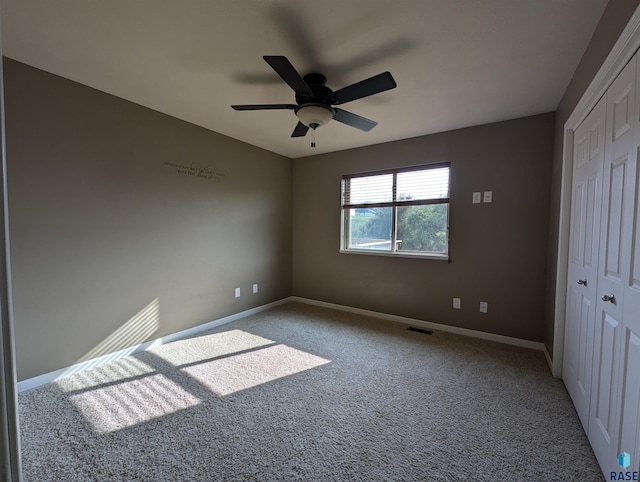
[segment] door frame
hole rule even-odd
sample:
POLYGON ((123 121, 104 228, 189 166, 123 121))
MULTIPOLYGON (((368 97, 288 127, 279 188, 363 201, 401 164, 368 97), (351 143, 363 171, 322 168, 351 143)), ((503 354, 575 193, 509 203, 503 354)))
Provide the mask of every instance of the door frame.
POLYGON ((631 59, 640 46, 640 6, 638 6, 612 49, 564 125, 563 156, 562 165, 558 246, 557 250, 553 348, 552 359, 552 372, 554 377, 561 378, 562 374, 567 293, 567 286, 569 251, 569 241, 573 168, 573 152, 574 132, 605 93, 617 76, 631 59))
POLYGON ((10 482, 20 482, 22 476, 18 413, 17 378, 15 360, 14 329, 13 324, 10 259, 8 209, 7 174, 5 139, 4 90, 4 83, 2 59, 2 45, 0 45, 0 452, 2 459, 0 466, 0 480, 10 482))

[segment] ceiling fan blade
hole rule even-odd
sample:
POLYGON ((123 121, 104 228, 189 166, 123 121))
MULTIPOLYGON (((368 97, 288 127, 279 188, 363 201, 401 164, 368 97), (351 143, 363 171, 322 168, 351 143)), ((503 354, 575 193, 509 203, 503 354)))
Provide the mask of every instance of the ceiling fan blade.
POLYGON ((371 120, 339 108, 334 108, 336 113, 333 119, 337 121, 355 128, 363 131, 367 132, 374 128, 377 124, 377 122, 371 120))
POLYGON ((309 87, 300 75, 285 56, 263 56, 263 58, 286 83, 294 90, 296 94, 307 96, 307 98, 313 98, 313 93, 309 87))
POLYGON ((335 91, 334 94, 340 101, 333 104, 342 104, 378 93, 395 88, 397 84, 392 76, 389 72, 385 72, 335 91))
POLYGON ((239 111, 250 110, 268 110, 285 109, 294 110, 297 106, 293 104, 260 104, 258 105, 232 105, 231 107, 235 110, 239 111))
POLYGON ((294 130, 291 136, 292 137, 303 137, 307 134, 309 127, 299 121, 294 130))

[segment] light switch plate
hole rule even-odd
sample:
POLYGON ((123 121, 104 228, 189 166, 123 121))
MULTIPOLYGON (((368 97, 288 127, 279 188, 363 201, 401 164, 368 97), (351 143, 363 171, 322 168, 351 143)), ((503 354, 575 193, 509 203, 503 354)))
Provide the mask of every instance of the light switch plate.
POLYGON ((453 298, 453 308, 456 309, 460 309, 461 307, 461 299, 459 298, 453 298))
POLYGON ((238 298, 240 297, 241 293, 241 291, 239 287, 237 288, 235 288, 235 297, 238 298))
POLYGON ((486 203, 491 203, 492 201, 492 191, 487 191, 483 193, 483 202, 486 203))
POLYGON ((481 192, 473 192, 472 203, 480 203, 481 201, 481 192))
POLYGON ((488 311, 488 303, 486 302, 480 302, 480 306, 479 311, 483 313, 487 313, 488 311))
POLYGON ((253 292, 254 294, 258 293, 258 284, 256 283, 254 284, 253 285, 253 292))

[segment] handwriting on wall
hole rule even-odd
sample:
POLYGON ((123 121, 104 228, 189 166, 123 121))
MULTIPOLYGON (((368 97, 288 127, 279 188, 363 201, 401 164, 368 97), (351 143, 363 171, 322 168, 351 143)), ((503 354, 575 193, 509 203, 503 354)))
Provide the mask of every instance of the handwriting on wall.
POLYGON ((225 175, 217 171, 214 165, 205 165, 198 163, 193 163, 189 164, 176 162, 165 162, 165 166, 174 169, 176 174, 199 178, 215 182, 220 182, 225 175))

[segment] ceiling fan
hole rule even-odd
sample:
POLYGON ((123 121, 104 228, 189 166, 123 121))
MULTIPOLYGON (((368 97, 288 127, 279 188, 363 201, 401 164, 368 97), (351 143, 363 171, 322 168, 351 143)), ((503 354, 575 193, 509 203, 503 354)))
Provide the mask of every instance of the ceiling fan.
POLYGON ((231 105, 233 109, 240 111, 249 110, 271 110, 284 109, 293 110, 299 121, 290 137, 304 137, 310 128, 314 130, 333 119, 342 123, 366 132, 377 126, 376 122, 334 106, 339 105, 395 88, 397 84, 389 72, 385 72, 335 91, 326 86, 326 79, 324 75, 317 73, 311 73, 302 77, 285 56, 262 56, 273 69, 294 91, 297 104, 269 104, 247 105, 231 105))

